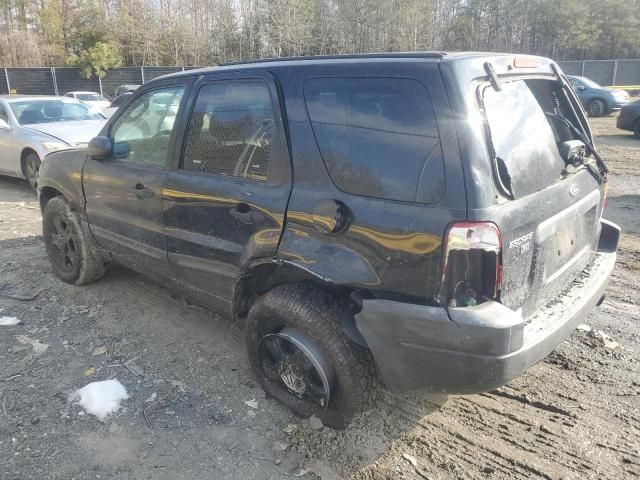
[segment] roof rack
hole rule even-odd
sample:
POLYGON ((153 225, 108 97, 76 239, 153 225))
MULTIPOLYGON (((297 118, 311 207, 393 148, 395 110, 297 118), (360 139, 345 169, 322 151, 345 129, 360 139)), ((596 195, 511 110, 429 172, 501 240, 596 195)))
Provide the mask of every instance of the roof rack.
POLYGON ((347 54, 327 55, 296 56, 275 58, 270 58, 242 61, 223 62, 218 66, 225 66, 249 64, 293 61, 316 60, 333 60, 379 58, 441 58, 447 54, 446 52, 435 52, 427 51, 425 52, 400 52, 378 53, 347 54))

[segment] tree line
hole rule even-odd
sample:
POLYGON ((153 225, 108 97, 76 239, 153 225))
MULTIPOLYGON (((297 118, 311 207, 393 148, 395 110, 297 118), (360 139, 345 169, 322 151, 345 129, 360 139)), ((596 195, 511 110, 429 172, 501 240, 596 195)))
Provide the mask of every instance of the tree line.
POLYGON ((513 52, 538 54, 557 59, 640 58, 640 0, 0 0, 0 64, 4 67, 77 65, 90 73, 101 73, 101 69, 122 65, 212 65, 227 61, 298 55, 339 54, 379 51, 462 50, 513 52))

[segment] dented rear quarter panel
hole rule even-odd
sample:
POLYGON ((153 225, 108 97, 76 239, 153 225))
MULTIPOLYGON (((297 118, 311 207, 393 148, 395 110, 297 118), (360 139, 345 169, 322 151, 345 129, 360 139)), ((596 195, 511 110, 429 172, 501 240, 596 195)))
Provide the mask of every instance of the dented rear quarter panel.
POLYGON ((294 184, 287 211, 285 228, 278 252, 279 259, 300 268, 325 281, 336 285, 364 289, 379 298, 404 299, 417 303, 431 303, 440 286, 442 237, 449 222, 466 218, 466 202, 459 157, 459 151, 448 103, 436 61, 432 59, 388 60, 339 62, 311 65, 307 68, 283 68, 275 71, 284 93, 293 163, 294 184), (307 78, 332 76, 347 77, 396 77, 416 79, 427 88, 435 110, 443 158, 445 183, 442 197, 436 204, 420 204, 353 195, 338 189, 328 174, 318 147, 304 101, 303 85, 307 78), (314 217, 315 207, 328 200, 335 200, 345 205, 351 213, 349 227, 341 234, 326 234, 316 228, 316 224, 332 220, 314 217))

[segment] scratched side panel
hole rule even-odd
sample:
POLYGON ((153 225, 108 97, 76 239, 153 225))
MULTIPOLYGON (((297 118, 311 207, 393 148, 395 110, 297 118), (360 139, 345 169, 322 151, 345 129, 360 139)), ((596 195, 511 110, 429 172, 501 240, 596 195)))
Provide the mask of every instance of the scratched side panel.
POLYGON ((87 157, 86 149, 82 149, 68 150, 52 153, 46 156, 41 164, 39 176, 39 193, 44 188, 54 188, 60 192, 79 209, 79 213, 84 219, 84 197, 82 187, 82 179, 81 175, 82 169, 87 157))

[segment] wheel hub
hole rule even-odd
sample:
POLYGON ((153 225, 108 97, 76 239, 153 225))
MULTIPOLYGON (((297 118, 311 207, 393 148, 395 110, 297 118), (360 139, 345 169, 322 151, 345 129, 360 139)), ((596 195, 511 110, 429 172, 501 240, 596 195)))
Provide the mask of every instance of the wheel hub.
POLYGON ((293 363, 288 361, 281 361, 278 367, 280 378, 287 387, 301 397, 305 394, 306 389, 306 385, 304 377, 301 373, 299 368, 293 363))
POLYGON ((278 382, 292 394, 299 398, 319 405, 324 408, 328 407, 332 387, 335 382, 335 372, 320 348, 302 332, 292 328, 285 328, 279 332, 266 335, 261 339, 258 348, 258 352, 265 376, 272 381, 278 382))

